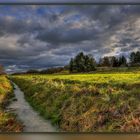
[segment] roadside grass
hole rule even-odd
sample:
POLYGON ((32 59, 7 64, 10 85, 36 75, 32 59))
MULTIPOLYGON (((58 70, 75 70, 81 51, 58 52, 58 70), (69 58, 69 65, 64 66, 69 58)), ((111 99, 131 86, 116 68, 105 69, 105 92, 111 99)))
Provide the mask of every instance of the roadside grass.
POLYGON ((104 73, 86 74, 70 74, 65 75, 61 74, 47 75, 20 75, 10 77, 21 89, 25 93, 25 97, 32 106, 36 110, 45 118, 51 120, 53 124, 58 125, 62 131, 71 132, 140 132, 140 72, 129 71, 129 72, 104 73))
POLYGON ((9 101, 13 98, 11 97, 14 97, 13 91, 13 87, 11 86, 10 81, 5 77, 7 76, 0 76, 0 132, 21 132, 22 130, 22 126, 20 122, 18 121, 17 120, 15 114, 12 113, 8 111, 6 111, 6 106, 11 102, 9 101))

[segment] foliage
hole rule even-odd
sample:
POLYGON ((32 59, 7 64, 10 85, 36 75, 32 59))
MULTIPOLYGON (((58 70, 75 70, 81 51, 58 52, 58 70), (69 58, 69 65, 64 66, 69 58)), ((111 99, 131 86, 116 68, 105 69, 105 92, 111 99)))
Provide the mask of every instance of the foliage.
POLYGON ((100 58, 98 66, 103 67, 122 67, 123 65, 123 67, 127 66, 127 61, 125 57, 123 56, 118 57, 118 58, 114 56, 109 56, 111 57, 105 56, 107 57, 100 58))
POLYGON ((26 74, 32 74, 39 73, 39 71, 34 69, 31 69, 27 71, 26 74))
POLYGON ((42 74, 48 74, 59 73, 65 70, 67 70, 63 67, 57 67, 55 68, 49 68, 45 70, 40 71, 39 73, 42 74))
POLYGON ((127 66, 127 60, 124 56, 120 56, 118 60, 118 65, 121 66, 127 66))
POLYGON ((20 72, 14 73, 11 75, 18 75, 22 74, 20 75, 25 74, 49 74, 62 73, 66 73, 68 71, 69 67, 67 66, 63 66, 65 67, 57 67, 51 68, 40 70, 32 69, 28 70, 25 72, 20 72))
POLYGON ((82 52, 78 53, 80 54, 76 54, 78 55, 74 57, 76 58, 73 58, 70 60, 69 67, 70 72, 88 72, 96 70, 95 69, 95 67, 96 63, 94 58, 90 55, 84 55, 84 53, 82 52))
POLYGON ((130 55, 130 60, 132 67, 133 65, 136 66, 140 66, 140 52, 138 51, 136 52, 132 52, 130 55))
POLYGON ((103 66, 110 67, 111 66, 109 57, 105 56, 107 57, 100 58, 98 66, 99 64, 99 66, 103 66))

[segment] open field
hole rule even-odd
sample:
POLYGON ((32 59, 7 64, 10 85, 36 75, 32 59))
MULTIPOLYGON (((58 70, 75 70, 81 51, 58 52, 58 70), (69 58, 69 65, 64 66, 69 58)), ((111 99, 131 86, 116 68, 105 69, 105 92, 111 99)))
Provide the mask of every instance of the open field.
POLYGON ((9 80, 4 76, 0 76, 0 132, 20 132, 22 129, 20 122, 19 123, 16 119, 16 117, 13 113, 9 112, 6 111, 6 107, 10 101, 10 100, 13 96, 13 89, 11 85, 9 80))
POLYGON ((76 74, 58 75, 60 74, 52 75, 20 75, 10 77, 21 89, 25 94, 27 100, 33 107, 36 110, 46 119, 51 119, 52 123, 58 125, 62 131, 73 132, 140 132, 140 71, 132 71, 124 72, 116 72, 88 74, 76 74))

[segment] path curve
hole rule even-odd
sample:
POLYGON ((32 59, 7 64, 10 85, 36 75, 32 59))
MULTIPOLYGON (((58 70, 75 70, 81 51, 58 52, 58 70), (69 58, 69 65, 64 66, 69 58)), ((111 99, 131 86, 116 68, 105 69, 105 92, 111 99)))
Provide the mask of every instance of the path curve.
POLYGON ((27 101, 25 100, 24 95, 24 94, 14 82, 13 85, 14 83, 14 88, 15 88, 14 90, 15 98, 18 100, 13 102, 9 105, 8 109, 13 110, 15 114, 17 114, 18 117, 21 122, 23 122, 24 127, 25 126, 23 131, 26 132, 58 132, 58 131, 55 127, 51 125, 50 121, 48 121, 42 118, 38 113, 34 111, 27 101))

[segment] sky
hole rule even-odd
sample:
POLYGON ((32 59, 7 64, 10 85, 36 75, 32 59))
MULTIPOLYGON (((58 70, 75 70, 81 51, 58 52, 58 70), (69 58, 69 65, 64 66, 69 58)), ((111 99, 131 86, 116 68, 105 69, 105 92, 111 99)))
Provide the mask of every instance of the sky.
POLYGON ((92 54, 97 61, 100 57, 116 55, 117 56, 124 55, 128 57, 130 52, 134 51, 138 51, 140 48, 140 5, 76 5, 78 6, 70 5, 24 5, 18 6, 11 5, 7 6, 1 5, 0 8, 0 62, 5 68, 7 73, 25 71, 29 69, 45 69, 50 67, 54 67, 63 66, 68 64, 71 57, 74 57, 77 53, 82 51, 87 54, 92 54))

